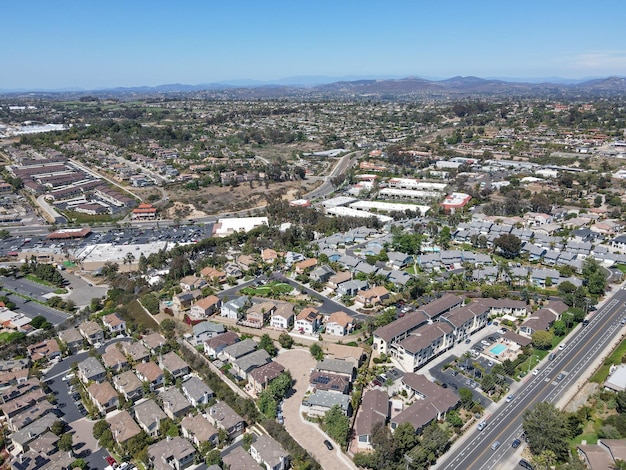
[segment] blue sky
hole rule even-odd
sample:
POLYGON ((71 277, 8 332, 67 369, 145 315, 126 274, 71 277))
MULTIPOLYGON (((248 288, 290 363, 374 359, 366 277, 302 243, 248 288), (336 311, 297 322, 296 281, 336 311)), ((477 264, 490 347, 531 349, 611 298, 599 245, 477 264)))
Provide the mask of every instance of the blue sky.
POLYGON ((567 78, 626 76, 626 41, 623 34, 625 11, 623 1, 604 0, 599 2, 550 0, 500 1, 473 0, 397 1, 344 0, 290 1, 254 0, 102 1, 36 0, 4 2, 2 7, 0 89, 53 89, 75 87, 92 89, 104 87, 154 85, 173 83, 197 84, 236 79, 272 80, 295 76, 414 76, 446 78, 458 75, 528 78, 557 76, 567 78))

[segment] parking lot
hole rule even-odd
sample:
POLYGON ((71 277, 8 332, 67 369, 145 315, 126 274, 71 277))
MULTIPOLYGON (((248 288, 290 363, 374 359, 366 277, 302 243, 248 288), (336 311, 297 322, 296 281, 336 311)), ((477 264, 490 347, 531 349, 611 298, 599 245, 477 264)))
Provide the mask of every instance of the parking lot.
MULTIPOLYGON (((58 325, 69 318, 69 315, 65 312, 63 312, 19 296, 14 294, 12 294, 5 290, 0 290, 0 295, 8 297, 16 306, 15 311, 23 314, 32 319, 38 316, 41 316, 54 325, 58 325)), ((6 278, 2 278, 2 282, 4 283, 6 278)))

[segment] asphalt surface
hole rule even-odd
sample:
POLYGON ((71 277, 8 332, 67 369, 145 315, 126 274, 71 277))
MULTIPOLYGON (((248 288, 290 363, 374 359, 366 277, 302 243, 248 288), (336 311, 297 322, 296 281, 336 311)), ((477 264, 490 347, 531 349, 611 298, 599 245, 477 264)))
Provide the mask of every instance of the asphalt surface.
POLYGON ((522 432, 522 417, 524 412, 539 402, 557 403, 567 391, 580 385, 580 378, 588 369, 596 358, 616 336, 623 336, 625 327, 619 323, 624 314, 624 306, 626 302, 626 292, 622 288, 606 301, 602 308, 593 315, 588 326, 580 328, 567 338, 567 347, 552 361, 547 361, 543 364, 537 376, 530 374, 515 392, 516 398, 512 401, 501 406, 490 416, 486 416, 487 426, 483 431, 471 430, 463 439, 462 445, 457 446, 436 465, 436 469, 463 470, 470 469, 483 470, 503 468, 511 468, 506 461, 511 459, 515 450, 511 446, 513 439, 518 438, 522 432), (492 450, 491 446, 496 440, 502 444, 496 451, 492 450), (561 380, 556 379, 561 372, 566 376, 561 380))
MULTIPOLYGON (((0 295, 8 295, 9 299, 16 305, 15 311, 18 313, 22 313, 32 319, 38 316, 43 316, 48 321, 54 325, 58 325, 71 317, 66 313, 52 308, 8 292, 5 290, 0 290, 0 295)), ((0 282, 4 283, 5 278, 0 282)))

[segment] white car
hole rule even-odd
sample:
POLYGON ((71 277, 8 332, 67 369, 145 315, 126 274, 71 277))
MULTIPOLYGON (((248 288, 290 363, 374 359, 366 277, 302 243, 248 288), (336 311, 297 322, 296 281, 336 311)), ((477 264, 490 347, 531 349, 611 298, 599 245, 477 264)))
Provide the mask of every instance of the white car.
POLYGON ((510 395, 506 397, 506 403, 510 403, 515 397, 515 395, 510 395))
POLYGON ((562 350, 566 348, 567 345, 565 344, 561 344, 558 346, 558 350, 562 351, 562 350))
POLYGON ((532 372, 533 375, 537 376, 539 374, 540 370, 541 369, 534 369, 532 372))

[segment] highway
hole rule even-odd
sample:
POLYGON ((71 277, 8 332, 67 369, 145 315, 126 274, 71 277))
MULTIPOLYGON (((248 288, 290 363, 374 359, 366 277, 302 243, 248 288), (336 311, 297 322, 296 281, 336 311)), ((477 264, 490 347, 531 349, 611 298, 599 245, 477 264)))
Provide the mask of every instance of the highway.
POLYGON ((617 336, 623 334, 624 327, 619 323, 624 314, 624 305, 626 301, 626 290, 620 289, 606 301, 603 307, 591 318, 588 326, 581 327, 567 338, 567 347, 552 361, 542 363, 542 368, 537 376, 529 375, 518 390, 513 401, 500 407, 492 416, 486 416, 487 426, 481 433, 475 429, 468 431, 461 446, 454 446, 449 453, 437 463, 436 468, 450 470, 485 470, 511 467, 508 463, 504 465, 514 452, 511 446, 513 439, 518 438, 522 432, 523 413, 539 402, 557 403, 566 392, 580 385, 581 376, 586 372, 603 349, 617 336), (492 450, 491 446, 496 440, 502 444, 496 451, 492 450), (557 376, 562 372, 566 375, 559 381, 557 376))

